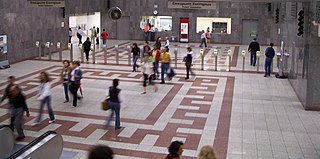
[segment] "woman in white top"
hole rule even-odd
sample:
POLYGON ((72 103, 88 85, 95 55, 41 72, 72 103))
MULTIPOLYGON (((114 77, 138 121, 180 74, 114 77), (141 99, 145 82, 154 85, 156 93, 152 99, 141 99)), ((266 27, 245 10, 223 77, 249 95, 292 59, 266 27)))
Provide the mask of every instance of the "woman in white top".
POLYGON ((156 93, 157 89, 157 86, 153 84, 152 79, 152 77, 154 74, 153 64, 150 62, 148 54, 145 58, 146 61, 144 62, 142 66, 142 70, 144 78, 143 83, 143 90, 142 94, 146 94, 147 89, 146 85, 147 87, 147 82, 149 79, 149 84, 154 86, 154 90, 156 93))
POLYGON ((54 114, 51 105, 51 87, 49 75, 45 72, 41 72, 40 75, 40 82, 39 93, 37 99, 38 100, 40 101, 40 105, 39 114, 36 120, 35 124, 38 124, 41 120, 42 113, 44 105, 47 104, 47 107, 49 115, 50 120, 49 123, 53 123, 55 120, 54 114))

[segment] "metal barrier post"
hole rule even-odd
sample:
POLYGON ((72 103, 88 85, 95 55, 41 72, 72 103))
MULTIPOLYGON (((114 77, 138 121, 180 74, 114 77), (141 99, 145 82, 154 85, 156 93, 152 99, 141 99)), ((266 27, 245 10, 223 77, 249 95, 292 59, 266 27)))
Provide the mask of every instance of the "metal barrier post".
POLYGON ((92 52, 92 63, 95 64, 95 45, 93 44, 92 43, 90 48, 92 52))
POLYGON ((246 70, 245 69, 245 59, 246 51, 244 50, 242 50, 243 64, 242 71, 246 70))
POLYGON ((175 58, 175 67, 177 70, 177 58, 178 48, 175 48, 174 52, 175 58))
POLYGON ((215 49, 214 50, 215 64, 215 71, 217 71, 217 67, 218 63, 217 61, 218 61, 217 57, 218 59, 218 51, 219 50, 215 49))
POLYGON ((70 61, 73 61, 73 50, 72 43, 68 43, 68 48, 70 51, 70 61))
POLYGON ((127 46, 128 54, 128 64, 130 67, 131 63, 131 46, 129 45, 127 46))
POLYGON ((38 49, 38 54, 40 60, 41 58, 41 51, 40 42, 38 41, 36 41, 36 44, 35 44, 38 49))
POLYGON ((260 56, 261 52, 259 51, 258 50, 256 54, 257 62, 257 72, 259 72, 260 62, 260 56))
POLYGON ((104 64, 107 64, 107 49, 104 45, 103 49, 104 51, 104 64))
POLYGON ((81 57, 80 55, 81 58, 81 63, 85 62, 84 61, 83 49, 83 45, 81 43, 79 46, 80 52, 81 57))
POLYGON ((231 50, 228 50, 228 52, 229 64, 228 69, 230 73, 231 70, 231 50))
POLYGON ((116 54, 115 58, 116 56, 116 64, 119 65, 119 49, 118 51, 119 46, 117 45, 115 45, 116 54))
POLYGON ((62 61, 62 56, 61 43, 59 42, 57 42, 57 46, 59 53, 59 61, 62 61))
POLYGON ((201 70, 204 70, 204 49, 200 49, 201 61, 201 70))
POLYGON ((46 42, 46 44, 45 45, 48 50, 48 60, 51 61, 51 53, 50 46, 50 42, 46 42))

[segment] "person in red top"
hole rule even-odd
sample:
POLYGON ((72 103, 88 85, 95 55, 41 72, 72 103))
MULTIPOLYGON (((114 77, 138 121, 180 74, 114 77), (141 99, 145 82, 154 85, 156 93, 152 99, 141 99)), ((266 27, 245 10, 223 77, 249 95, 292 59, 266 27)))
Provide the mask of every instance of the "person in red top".
POLYGON ((106 42, 107 44, 107 37, 108 35, 106 31, 105 30, 104 28, 103 31, 101 34, 101 38, 103 42, 103 46, 106 47, 107 47, 106 42))
POLYGON ((166 156, 164 159, 179 159, 180 157, 181 154, 182 156, 183 148, 183 142, 179 141, 173 141, 168 148, 169 154, 167 155, 166 156))
POLYGON ((157 78, 158 76, 159 78, 159 73, 158 69, 159 65, 160 57, 161 54, 159 49, 155 43, 153 49, 151 52, 150 56, 152 56, 154 61, 153 62, 154 68, 154 72, 157 78))

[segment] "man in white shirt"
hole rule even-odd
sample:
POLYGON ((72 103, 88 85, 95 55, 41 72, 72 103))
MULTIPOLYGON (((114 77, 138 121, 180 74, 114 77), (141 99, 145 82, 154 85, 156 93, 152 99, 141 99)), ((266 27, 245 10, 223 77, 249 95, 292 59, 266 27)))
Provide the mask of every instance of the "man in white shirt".
POLYGON ((201 34, 202 32, 201 37, 201 43, 199 47, 203 47, 203 43, 205 47, 207 47, 206 38, 205 32, 203 29, 202 31, 201 34))

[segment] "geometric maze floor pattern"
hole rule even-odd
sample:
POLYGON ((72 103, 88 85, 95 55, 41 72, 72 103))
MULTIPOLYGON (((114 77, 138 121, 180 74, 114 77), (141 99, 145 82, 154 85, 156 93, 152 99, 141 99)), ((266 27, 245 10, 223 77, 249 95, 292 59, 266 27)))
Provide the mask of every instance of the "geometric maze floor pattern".
MULTIPOLYGON (((61 66, 57 65, 53 65, 22 76, 16 75, 17 82, 23 90, 27 97, 27 102, 31 113, 31 117, 25 119, 25 133, 27 137, 24 142, 29 142, 36 138, 48 130, 52 130, 62 135, 64 140, 64 150, 77 152, 76 158, 86 158, 86 152, 92 145, 101 144, 109 145, 117 153, 116 158, 163 158, 167 152, 167 148, 171 141, 178 140, 185 142, 184 149, 183 158, 187 159, 196 157, 200 148, 205 145, 220 145, 215 147, 221 158, 225 158, 227 152, 227 148, 230 123, 234 77, 214 76, 209 76, 199 75, 189 81, 185 81, 185 76, 181 74, 176 75, 173 80, 163 85, 157 84, 158 88, 158 92, 153 92, 152 87, 148 88, 148 93, 145 95, 140 94, 142 91, 142 77, 141 73, 131 72, 130 68, 126 67, 118 68, 108 68, 109 66, 96 67, 86 66, 82 66, 83 73, 82 87, 84 94, 84 98, 79 102, 79 106, 75 108, 71 107, 71 103, 64 103, 63 89, 59 82, 61 66), (110 112, 100 110, 100 102, 104 99, 107 89, 115 77, 120 79, 120 88, 124 99, 121 105, 121 130, 115 130, 113 126, 104 129, 103 126, 110 112), (39 104, 35 99, 39 83, 37 77, 41 71, 47 71, 52 79, 52 105, 56 118, 56 122, 52 124, 48 124, 48 117, 47 112, 44 113, 42 122, 36 126, 31 126, 38 113, 39 104)), ((0 118, 1 123, 9 122, 9 117, 6 110, 7 104, 2 104, 0 108, 1 109, 0 118)), ((3 81, 0 85, 1 90, 7 85, 3 81)))

